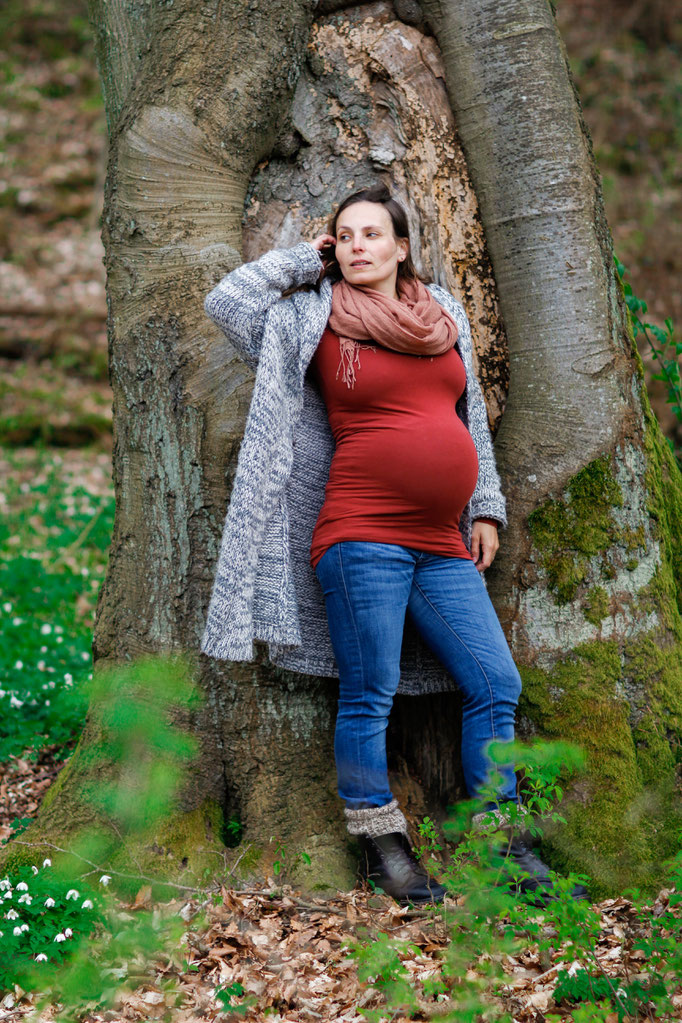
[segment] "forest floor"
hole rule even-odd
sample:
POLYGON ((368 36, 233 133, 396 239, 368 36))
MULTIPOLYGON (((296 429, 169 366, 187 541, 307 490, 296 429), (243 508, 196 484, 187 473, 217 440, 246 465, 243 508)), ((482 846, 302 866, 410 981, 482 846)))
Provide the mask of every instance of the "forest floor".
MULTIPOLYGON (((116 960, 121 986, 104 1009, 85 1003, 73 1017, 88 1023, 159 1020, 175 1023, 237 1019, 278 1023, 358 1023, 369 1018, 397 1023, 441 1018, 455 1020, 469 1018, 461 989, 468 984, 481 1012, 487 1010, 487 1017, 527 1023, 636 1020, 643 1014, 624 1012, 626 991, 651 986, 652 974, 645 950, 652 944, 652 921, 663 920, 666 934, 681 916, 674 888, 662 890, 643 915, 629 898, 612 898, 593 905, 593 939, 588 946, 557 938, 557 919, 536 909, 529 912, 542 940, 521 936, 514 950, 495 956, 503 979, 493 991, 487 977, 491 957, 484 951, 471 957, 464 979, 452 988, 448 982, 449 952, 457 939, 464 898, 450 897, 439 907, 405 908, 365 888, 316 899, 273 877, 256 887, 237 882, 229 869, 207 891, 187 891, 168 901, 152 901, 152 887, 141 877, 139 890, 129 902, 117 900, 116 912, 125 922, 151 909, 160 918, 181 924, 173 941, 159 942, 158 948, 116 960), (556 995, 561 978, 581 976, 592 978, 598 997, 591 998, 589 986, 578 1000, 556 995), (382 957, 372 959, 373 947, 386 940, 382 957)), ((0 770, 0 836, 9 837, 16 819, 30 819, 62 764, 53 750, 43 750, 35 761, 14 758, 0 770)), ((57 1007, 40 1005, 40 997, 15 988, 0 998, 0 1020, 17 1020, 37 1013, 40 1020, 56 1019, 57 1007)), ((662 969, 671 1009, 661 1016, 649 1008, 649 1019, 682 1019, 682 977, 662 969)))
MULTIPOLYGON (((84 1, 8 0, 0 13, 0 496, 3 613, 0 622, 0 842, 10 839, 34 814, 70 747, 83 710, 76 693, 91 672, 90 641, 97 592, 103 578, 113 513, 110 466, 112 393, 108 382, 103 253, 99 233, 105 169, 106 130, 84 1)), ((381 895, 359 890, 329 899, 307 898, 274 877, 259 888, 246 888, 228 874, 211 893, 190 893, 154 908, 184 925, 177 946, 144 963, 123 962, 121 976, 137 983, 105 1011, 87 1010, 89 1020, 182 1020, 360 1021, 389 1004, 390 984, 406 976, 418 1000, 407 1015, 392 1007, 382 1018, 426 1020, 453 1010, 452 991, 438 992, 434 983, 457 933, 458 899, 435 911, 405 911, 381 895), (388 934, 396 951, 383 976, 371 980, 363 971, 362 949, 376 944, 388 934)), ((682 320, 680 223, 682 219, 682 40, 652 44, 633 33, 628 5, 587 0, 562 0, 557 9, 603 178, 606 204, 618 256, 627 265, 635 293, 648 301, 651 318, 682 320)), ((655 930, 652 920, 668 920, 670 934, 679 915, 674 889, 665 889, 642 914, 630 898, 609 899, 597 904, 598 934, 591 950, 593 971, 608 980, 602 1010, 554 999, 560 974, 580 972, 567 947, 541 951, 534 941, 499 960, 508 980, 489 1011, 525 1023, 548 1019, 617 1021, 627 1016, 617 991, 651 981, 643 949, 655 930)), ((15 1020, 34 1011, 34 998, 14 989, 0 998, 0 1020, 15 1020)), ((682 437, 658 383, 650 382, 654 405, 665 430, 682 446, 682 437)), ((151 890, 143 882, 134 900, 118 908, 131 919, 151 908, 151 890)), ((682 999, 675 976, 667 978, 673 1018, 682 1019, 682 999)), ((466 979, 485 988, 485 955, 466 979)), ((52 1019, 55 1008, 45 1008, 40 1018, 52 1019)))

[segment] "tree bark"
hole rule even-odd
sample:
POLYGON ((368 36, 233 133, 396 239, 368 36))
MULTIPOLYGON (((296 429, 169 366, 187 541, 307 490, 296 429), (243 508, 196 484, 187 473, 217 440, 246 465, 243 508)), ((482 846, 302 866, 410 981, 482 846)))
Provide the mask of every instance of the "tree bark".
MULTIPOLYGON (((613 263, 597 173, 550 8, 543 0, 476 0, 354 4, 313 18, 314 0, 208 0, 199 11, 187 0, 168 5, 91 0, 110 131, 110 155, 104 222, 107 269, 117 511, 108 574, 97 611, 95 662, 127 661, 147 652, 198 649, 250 390, 250 373, 203 317, 203 296, 238 261, 319 233, 339 198, 379 178, 391 184, 408 208, 413 249, 425 270, 464 301, 474 331, 480 376, 486 392, 511 518, 490 587, 525 680, 524 729, 580 741, 587 747, 590 769, 574 790, 569 825, 553 838, 555 863, 590 871, 603 887, 651 880, 676 837, 682 633, 679 614, 681 497, 679 472, 650 413, 613 263)), ((273 669, 261 654, 258 664, 230 665, 198 657, 195 675, 206 699, 193 724, 203 748, 180 801, 177 824, 146 858, 196 871, 215 862, 231 821, 239 820, 247 869, 268 872, 275 853, 270 838, 313 857, 307 883, 349 883, 352 875, 333 770, 334 684, 273 669)), ((392 726, 396 789, 409 813, 434 813, 463 793, 458 762, 456 698, 398 700, 392 726)), ((80 747, 36 824, 35 834, 64 841, 71 806, 91 775, 98 730, 92 714, 80 747)))

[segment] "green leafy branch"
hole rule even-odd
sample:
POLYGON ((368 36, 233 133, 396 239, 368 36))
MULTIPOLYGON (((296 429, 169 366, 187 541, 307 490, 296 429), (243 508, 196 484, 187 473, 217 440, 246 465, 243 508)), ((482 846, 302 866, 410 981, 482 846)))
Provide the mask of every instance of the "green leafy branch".
POLYGON ((641 333, 648 343, 653 357, 660 367, 661 372, 652 374, 652 378, 664 382, 667 389, 666 400, 678 421, 682 423, 682 383, 680 372, 679 358, 682 353, 682 342, 675 339, 673 322, 671 318, 666 318, 664 328, 642 320, 640 314, 646 315, 648 311, 647 303, 633 294, 632 285, 624 280, 627 270, 622 262, 614 257, 617 274, 623 286, 625 299, 630 314, 635 340, 641 333))

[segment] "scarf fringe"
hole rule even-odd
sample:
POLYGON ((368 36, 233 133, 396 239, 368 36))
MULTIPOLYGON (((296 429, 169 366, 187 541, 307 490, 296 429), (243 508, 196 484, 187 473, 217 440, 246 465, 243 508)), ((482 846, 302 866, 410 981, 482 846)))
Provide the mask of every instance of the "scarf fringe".
POLYGON ((356 378, 355 365, 356 363, 358 371, 361 367, 360 358, 360 349, 370 350, 376 347, 372 345, 364 345, 349 338, 339 337, 340 353, 340 360, 336 375, 337 381, 341 372, 343 381, 351 389, 355 387, 356 378))

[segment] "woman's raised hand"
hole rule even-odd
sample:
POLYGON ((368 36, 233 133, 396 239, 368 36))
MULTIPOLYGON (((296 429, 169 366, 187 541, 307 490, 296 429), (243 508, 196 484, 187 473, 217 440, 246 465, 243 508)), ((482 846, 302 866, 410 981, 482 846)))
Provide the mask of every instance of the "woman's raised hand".
POLYGON ((329 234, 322 234, 315 238, 311 243, 316 250, 320 252, 325 248, 331 247, 336 245, 336 238, 329 234))
POLYGON ((318 252, 323 263, 323 268, 320 272, 320 281, 324 275, 329 264, 333 259, 333 248, 336 244, 336 239, 331 234, 321 234, 312 241, 311 243, 318 252))

